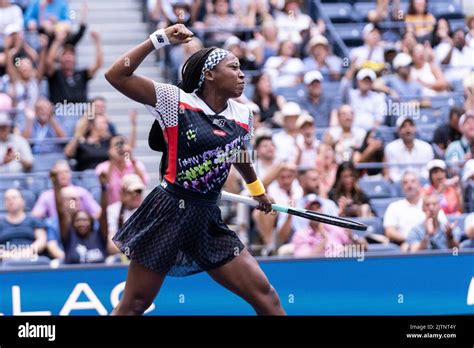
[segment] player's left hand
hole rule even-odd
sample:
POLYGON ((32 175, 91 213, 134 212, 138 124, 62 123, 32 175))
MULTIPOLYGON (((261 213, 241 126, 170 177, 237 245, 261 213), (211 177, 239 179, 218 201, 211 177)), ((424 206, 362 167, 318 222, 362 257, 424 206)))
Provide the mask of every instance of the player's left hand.
POLYGON ((259 204, 256 208, 257 209, 265 212, 265 214, 271 213, 272 209, 271 205, 276 202, 274 200, 274 199, 269 196, 265 193, 259 196, 255 196, 252 198, 256 200, 260 203, 259 204))

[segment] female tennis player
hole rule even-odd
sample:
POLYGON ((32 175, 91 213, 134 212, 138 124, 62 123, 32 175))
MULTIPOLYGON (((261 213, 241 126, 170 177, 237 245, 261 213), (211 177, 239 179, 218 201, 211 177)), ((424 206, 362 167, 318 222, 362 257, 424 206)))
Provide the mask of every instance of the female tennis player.
POLYGON ((216 281, 248 302, 259 315, 285 315, 278 296, 256 261, 244 247, 235 233, 223 223, 217 202, 232 163, 242 176, 251 195, 259 202, 258 209, 270 213, 273 200, 266 195, 262 182, 258 179, 251 163, 243 163, 234 160, 240 151, 245 151, 245 144, 253 134, 252 115, 247 107, 231 99, 242 95, 245 83, 238 59, 230 52, 215 47, 202 49, 191 56, 182 67, 182 82, 177 86, 159 83, 133 73, 149 53, 168 44, 178 44, 190 42, 194 34, 180 23, 155 32, 145 41, 127 52, 115 61, 104 76, 115 88, 128 97, 147 106, 161 128, 159 133, 151 133, 151 142, 164 145, 162 163, 165 167, 164 179, 146 198, 140 207, 127 221, 114 238, 114 242, 131 260, 123 296, 112 314, 121 315, 141 315, 149 307, 159 291, 166 276, 185 276, 205 271, 216 281))

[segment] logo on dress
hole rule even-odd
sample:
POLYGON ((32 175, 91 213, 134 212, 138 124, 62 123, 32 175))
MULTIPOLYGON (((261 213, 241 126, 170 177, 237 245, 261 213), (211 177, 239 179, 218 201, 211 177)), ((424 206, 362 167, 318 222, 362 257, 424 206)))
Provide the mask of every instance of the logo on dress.
POLYGON ((218 136, 223 137, 227 135, 227 133, 221 130, 213 130, 214 135, 218 136))
POLYGON ((190 140, 195 140, 196 138, 196 131, 191 129, 189 129, 186 133, 187 139, 190 140))
POLYGON ((226 122, 224 119, 214 119, 213 122, 213 124, 218 126, 219 127, 223 128, 225 126, 226 122))

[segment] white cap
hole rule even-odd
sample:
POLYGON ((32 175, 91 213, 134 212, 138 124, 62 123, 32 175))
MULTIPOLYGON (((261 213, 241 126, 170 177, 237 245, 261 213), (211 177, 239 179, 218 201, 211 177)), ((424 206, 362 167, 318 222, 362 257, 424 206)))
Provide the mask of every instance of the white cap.
POLYGON ((319 44, 326 46, 330 45, 329 44, 329 42, 325 36, 321 35, 315 35, 315 36, 311 38, 308 44, 308 49, 310 49, 315 46, 319 44))
POLYGON ((374 29, 378 29, 378 27, 377 27, 372 23, 367 23, 369 24, 365 25, 362 31, 362 33, 364 37, 369 33, 373 31, 374 29))
POLYGON ((396 126, 397 128, 401 128, 405 121, 410 120, 414 125, 415 123, 412 117, 408 116, 401 116, 397 118, 396 122, 396 126))
POLYGON ((231 46, 238 45, 240 45, 242 41, 237 37, 235 36, 230 36, 225 42, 222 49, 229 50, 231 46))
POLYGON ((298 116, 301 114, 301 110, 300 105, 294 102, 288 102, 284 104, 281 111, 280 112, 282 116, 282 117, 293 116, 298 116))
POLYGON ((324 81, 324 79, 322 75, 319 71, 315 70, 313 70, 306 73, 305 72, 304 79, 304 83, 308 85, 315 81, 319 81, 320 82, 324 81))
POLYGON ((470 177, 474 175, 474 159, 469 159, 464 165, 462 172, 462 180, 465 181, 469 180, 470 177))
POLYGON ((376 75, 374 71, 371 69, 367 68, 363 68, 358 72, 356 76, 357 80, 363 80, 363 79, 368 77, 369 78, 373 81, 376 79, 376 75))
POLYGON ((405 67, 409 66, 412 62, 412 58, 407 54, 402 52, 402 53, 397 54, 393 61, 393 66, 396 70, 397 69, 401 67, 405 67))
POLYGON ((136 174, 128 174, 124 176, 123 176, 121 180, 121 188, 126 191, 132 192, 138 190, 144 190, 145 186, 141 178, 136 174))
POLYGON ((296 122, 296 126, 298 130, 299 129, 304 125, 308 123, 314 124, 314 118, 310 115, 307 113, 305 113, 299 117, 296 122))
POLYGON ((434 159, 430 161, 429 161, 426 167, 428 171, 430 171, 435 168, 439 168, 443 170, 446 170, 446 165, 444 161, 439 159, 434 159))
POLYGON ((0 112, 0 126, 10 126, 12 125, 12 121, 8 114, 4 112, 0 112))
POLYGON ((474 117, 474 112, 468 111, 461 115, 461 116, 458 123, 459 127, 461 128, 466 120, 470 117, 474 117))

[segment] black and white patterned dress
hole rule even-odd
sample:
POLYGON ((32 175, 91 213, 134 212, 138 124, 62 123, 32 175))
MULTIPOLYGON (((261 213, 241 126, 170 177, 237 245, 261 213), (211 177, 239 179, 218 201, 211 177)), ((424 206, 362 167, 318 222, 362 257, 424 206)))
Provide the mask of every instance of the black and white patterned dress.
POLYGON ((122 252, 137 262, 159 273, 174 276, 185 276, 212 269, 225 264, 237 256, 244 247, 235 233, 223 223, 217 202, 221 189, 227 178, 230 168, 244 145, 253 134, 252 114, 245 105, 229 100, 226 109, 218 114, 214 113, 207 104, 194 93, 187 93, 172 85, 154 82, 157 101, 156 107, 146 106, 160 124, 166 143, 168 159, 164 180, 148 196, 113 239, 122 252))

